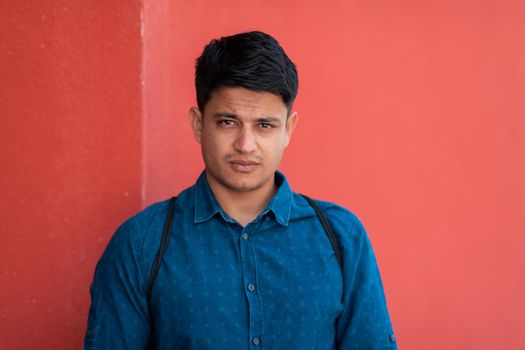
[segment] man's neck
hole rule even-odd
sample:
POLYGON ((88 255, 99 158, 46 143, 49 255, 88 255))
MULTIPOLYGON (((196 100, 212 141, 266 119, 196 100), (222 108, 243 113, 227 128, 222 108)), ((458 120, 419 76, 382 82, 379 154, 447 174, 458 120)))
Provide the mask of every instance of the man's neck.
POLYGON ((277 186, 275 185, 274 178, 266 184, 259 188, 252 191, 238 192, 228 189, 211 179, 207 176, 208 183, 214 195, 222 209, 231 217, 241 224, 243 227, 255 219, 266 207, 277 191, 277 186))

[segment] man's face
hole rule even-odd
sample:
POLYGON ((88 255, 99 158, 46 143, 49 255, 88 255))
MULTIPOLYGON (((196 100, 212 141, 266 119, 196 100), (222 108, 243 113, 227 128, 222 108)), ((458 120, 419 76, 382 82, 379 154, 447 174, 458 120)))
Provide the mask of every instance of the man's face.
POLYGON ((220 186, 227 191, 240 192, 247 192, 256 190, 266 186, 273 186, 274 174, 281 160, 284 150, 287 146, 297 121, 297 113, 293 113, 287 118, 287 107, 280 96, 266 92, 256 92, 240 87, 222 87, 214 91, 205 107, 204 116, 196 107, 190 108, 190 117, 195 139, 200 143, 208 180, 212 184, 220 186))

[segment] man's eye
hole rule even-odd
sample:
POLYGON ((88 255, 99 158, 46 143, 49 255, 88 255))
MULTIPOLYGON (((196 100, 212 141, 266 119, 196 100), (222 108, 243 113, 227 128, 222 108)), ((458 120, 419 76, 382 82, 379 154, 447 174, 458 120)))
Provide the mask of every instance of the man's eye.
POLYGON ((221 126, 230 127, 228 126, 232 126, 236 123, 234 121, 230 120, 221 120, 217 123, 221 126))
POLYGON ((260 127, 265 129, 269 129, 275 127, 272 124, 268 123, 260 123, 260 127))

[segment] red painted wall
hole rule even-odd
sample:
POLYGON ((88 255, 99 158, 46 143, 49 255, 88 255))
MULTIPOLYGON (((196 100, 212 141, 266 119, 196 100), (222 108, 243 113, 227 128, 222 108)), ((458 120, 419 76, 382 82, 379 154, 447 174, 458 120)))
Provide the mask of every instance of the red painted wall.
POLYGON ((192 64, 210 38, 258 28, 275 35, 298 65, 301 86, 296 106, 301 118, 282 167, 295 190, 346 205, 358 214, 368 229, 380 263, 392 318, 401 349, 524 349, 525 307, 525 154, 525 3, 521 1, 325 1, 164 1, 146 7, 145 109, 148 140, 146 151, 145 204, 175 193, 192 183, 202 168, 198 145, 192 140, 186 114, 189 106, 195 103, 192 64))
POLYGON ((0 151, 0 189, 3 196, 0 206, 0 347, 8 349, 46 348, 51 349, 79 349, 87 315, 89 286, 95 262, 116 226, 128 215, 193 183, 202 168, 199 149, 192 139, 186 115, 194 100, 192 64, 206 42, 214 37, 257 28, 275 35, 299 67, 300 91, 296 106, 301 119, 282 167, 295 190, 348 206, 361 217, 371 236, 380 263, 393 322, 401 349, 523 349, 525 274, 525 64, 525 4, 521 1, 351 1, 312 2, 298 1, 149 1, 121 2, 105 0, 86 3, 55 1, 52 5, 34 1, 0 5, 0 151))
POLYGON ((81 349, 89 299, 88 290, 95 264, 112 232, 119 223, 141 207, 141 147, 142 99, 140 79, 142 47, 140 37, 141 5, 140 1, 4 1, 0 2, 0 162, 0 349, 81 349))

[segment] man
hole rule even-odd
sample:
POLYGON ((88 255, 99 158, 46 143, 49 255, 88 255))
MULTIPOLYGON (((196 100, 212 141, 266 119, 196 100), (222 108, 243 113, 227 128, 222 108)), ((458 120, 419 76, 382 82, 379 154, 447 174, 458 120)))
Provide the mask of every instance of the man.
POLYGON ((364 228, 356 217, 344 208, 327 202, 316 201, 329 222, 342 253, 341 264, 316 212, 306 199, 292 191, 285 177, 277 168, 297 123, 298 115, 291 110, 298 86, 297 70, 275 39, 263 32, 249 32, 210 41, 197 61, 196 70, 197 107, 190 108, 189 116, 195 139, 201 146, 205 168, 195 185, 180 193, 175 203, 172 230, 149 298, 148 283, 168 214, 168 201, 154 204, 128 220, 117 230, 97 266, 91 290, 92 300, 85 342, 85 349, 285 349, 397 349, 388 313, 377 264, 364 228))

